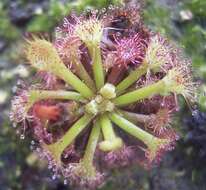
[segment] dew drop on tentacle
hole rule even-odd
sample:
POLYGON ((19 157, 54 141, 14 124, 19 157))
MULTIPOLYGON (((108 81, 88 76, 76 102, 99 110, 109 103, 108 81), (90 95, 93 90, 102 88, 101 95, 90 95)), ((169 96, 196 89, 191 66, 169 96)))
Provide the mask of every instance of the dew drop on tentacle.
POLYGON ((25 139, 25 135, 23 134, 21 134, 20 137, 21 140, 24 140, 25 139))
POLYGON ((12 126, 14 128, 18 127, 17 126, 17 123, 13 123, 12 126))
POLYGON ((35 145, 35 141, 33 139, 31 142, 32 145, 35 145))
POLYGON ((48 164, 48 169, 51 170, 53 166, 51 165, 53 164, 48 164))
POLYGON ((36 147, 35 145, 36 145, 34 140, 33 139, 30 143, 30 150, 35 151, 36 147))
POLYGON ((52 180, 56 180, 57 176, 55 174, 52 176, 52 180))
POLYGON ((30 150, 33 151, 35 149, 33 145, 30 145, 30 150))
POLYGON ((65 185, 69 184, 68 183, 67 179, 64 179, 64 183, 63 181, 64 185, 65 185))
POLYGON ((16 87, 15 85, 12 89, 12 93, 16 93, 18 89, 17 85, 16 87))

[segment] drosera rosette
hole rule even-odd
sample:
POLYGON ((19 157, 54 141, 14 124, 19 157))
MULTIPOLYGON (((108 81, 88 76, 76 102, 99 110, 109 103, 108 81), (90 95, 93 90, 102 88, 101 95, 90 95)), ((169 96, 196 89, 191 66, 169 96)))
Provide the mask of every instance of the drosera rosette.
POLYGON ((65 179, 65 184, 67 183, 84 188, 94 189, 104 183, 107 172, 114 167, 125 167, 132 164, 141 163, 144 167, 149 168, 159 163, 166 152, 174 149, 178 136, 172 125, 172 115, 178 111, 178 105, 177 96, 182 95, 189 102, 193 103, 196 91, 196 84, 192 79, 190 63, 171 42, 160 35, 149 31, 143 23, 141 17, 141 12, 134 12, 135 7, 129 5, 120 7, 111 8, 107 11, 94 11, 78 16, 73 13, 70 17, 65 18, 62 25, 57 28, 57 34, 54 40, 50 42, 42 38, 34 37, 26 41, 26 57, 31 65, 39 71, 41 76, 38 84, 33 85, 29 88, 24 88, 13 98, 10 116, 13 123, 23 124, 23 129, 31 131, 35 140, 36 150, 41 158, 48 160, 48 166, 54 173, 53 180, 62 174, 65 179), (24 127, 25 122, 29 127, 24 127), (135 13, 134 17, 130 16, 135 13))

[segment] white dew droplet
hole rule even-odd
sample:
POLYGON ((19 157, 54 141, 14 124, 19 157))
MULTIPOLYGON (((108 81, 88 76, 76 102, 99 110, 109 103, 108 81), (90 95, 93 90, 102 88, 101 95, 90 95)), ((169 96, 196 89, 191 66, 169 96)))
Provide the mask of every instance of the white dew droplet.
POLYGON ((68 183, 68 182, 65 178, 64 180, 64 185, 67 185, 68 183))
POLYGON ((12 125, 13 128, 16 128, 17 126, 16 122, 15 124, 14 122, 12 125))
POLYGON ((53 175, 52 178, 52 180, 55 180, 56 179, 56 175, 53 175))
POLYGON ((31 145, 30 148, 30 150, 34 150, 34 146, 31 145))
POLYGON ((197 110, 193 110, 195 111, 192 111, 192 116, 194 116, 198 115, 198 111, 197 110))
POLYGON ((31 145, 35 145, 35 141, 33 139, 31 142, 31 145))
POLYGON ((67 159, 69 155, 67 153, 66 155, 65 153, 64 158, 67 159))
POLYGON ((37 153, 40 153, 41 149, 39 147, 36 149, 37 153))
POLYGON ((21 141, 22 140, 26 139, 25 138, 25 137, 22 133, 20 136, 21 141))
POLYGON ((18 87, 17 86, 13 86, 12 88, 12 92, 15 93, 17 92, 18 87))
POLYGON ((52 165, 50 165, 52 164, 48 165, 48 169, 51 170, 52 169, 52 165))

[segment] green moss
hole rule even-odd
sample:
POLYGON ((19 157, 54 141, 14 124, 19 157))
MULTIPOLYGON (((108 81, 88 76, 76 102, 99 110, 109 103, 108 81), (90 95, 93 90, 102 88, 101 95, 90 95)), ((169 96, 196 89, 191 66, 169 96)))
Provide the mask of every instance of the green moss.
POLYGON ((145 22, 153 31, 159 32, 162 34, 166 34, 171 33, 172 29, 172 25, 169 12, 166 7, 160 7, 155 1, 151 0, 147 0, 146 3, 146 8, 144 12, 144 16, 145 22))
POLYGON ((188 2, 186 0, 185 3, 185 7, 189 9, 194 13, 196 17, 206 17, 206 10, 205 12, 206 8, 206 1, 202 0, 192 0, 188 2))
POLYGON ((56 26, 59 21, 63 19, 63 17, 64 17, 70 14, 71 10, 76 10, 77 12, 81 12, 86 9, 90 9, 97 8, 106 7, 110 4, 116 4, 121 1, 119 0, 95 0, 97 1, 89 0, 82 0, 72 1, 72 2, 68 0, 65 4, 60 1, 52 0, 50 0, 49 6, 47 11, 42 14, 35 16, 34 18, 29 24, 27 28, 27 31, 32 32, 46 32, 50 30, 56 26))
POLYGON ((19 36, 19 32, 15 26, 10 22, 7 10, 5 8, 5 4, 2 2, 0 2, 0 19, 1 17, 0 22, 0 37, 3 38, 7 40, 11 40, 15 39, 19 36))

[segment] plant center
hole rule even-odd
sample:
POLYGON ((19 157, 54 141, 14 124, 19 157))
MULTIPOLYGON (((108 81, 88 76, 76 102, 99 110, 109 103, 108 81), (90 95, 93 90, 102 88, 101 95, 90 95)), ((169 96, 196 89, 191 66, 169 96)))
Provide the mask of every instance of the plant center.
POLYGON ((90 114, 96 115, 101 113, 101 114, 105 112, 112 112, 114 109, 114 104, 111 100, 116 97, 115 88, 115 86, 109 83, 107 83, 101 88, 97 94, 90 102, 85 105, 85 111, 90 114))

